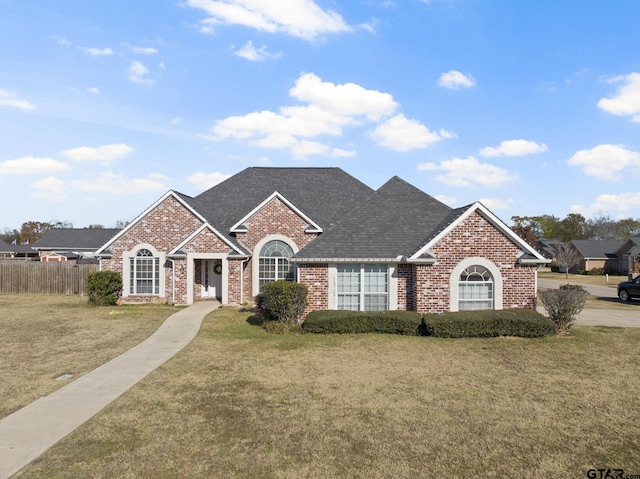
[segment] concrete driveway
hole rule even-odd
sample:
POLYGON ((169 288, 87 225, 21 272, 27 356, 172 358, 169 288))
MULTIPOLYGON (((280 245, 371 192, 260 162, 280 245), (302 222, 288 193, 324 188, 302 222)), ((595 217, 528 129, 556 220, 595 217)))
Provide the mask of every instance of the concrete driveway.
MULTIPOLYGON (((575 324, 580 325, 591 325, 626 327, 640 327, 640 301, 635 300, 630 303, 634 308, 629 310, 605 309, 584 309, 579 315, 575 324)), ((586 285, 569 281, 561 281, 545 279, 539 279, 538 284, 539 288, 555 289, 564 284, 579 284, 585 288, 590 294, 606 301, 618 302, 617 295, 617 291, 615 287, 586 285)), ((546 315, 546 310, 539 302, 538 311, 546 315)))

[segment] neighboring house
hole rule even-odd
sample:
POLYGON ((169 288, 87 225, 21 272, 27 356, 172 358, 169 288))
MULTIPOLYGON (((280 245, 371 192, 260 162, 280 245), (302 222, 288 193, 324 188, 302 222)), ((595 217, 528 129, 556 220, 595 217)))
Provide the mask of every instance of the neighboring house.
POLYGON ((610 240, 572 240, 568 243, 568 247, 575 252, 577 261, 575 265, 570 268, 570 272, 585 271, 589 271, 595 269, 603 269, 607 272, 614 272, 618 271, 618 259, 616 252, 620 245, 620 241, 610 240))
POLYGON ((31 247, 27 245, 19 245, 9 244, 1 240, 0 241, 0 259, 37 259, 38 254, 31 247))
POLYGON ((97 249, 120 231, 120 229, 86 229, 64 228, 54 228, 47 231, 44 236, 31 246, 39 255, 40 261, 47 262, 67 261, 82 262, 91 262, 97 249))
POLYGON ((558 249, 564 245, 556 239, 552 239, 541 238, 537 240, 536 250, 540 253, 546 258, 550 260, 555 261, 557 256, 558 249))
POLYGON ((640 274, 640 236, 629 238, 629 239, 619 244, 615 252, 618 259, 618 271, 622 274, 632 274, 634 277, 640 274))
POLYGON ((123 299, 128 302, 169 301, 179 304, 190 304, 200 299, 217 298, 224 304, 250 303, 259 292, 262 284, 279 279, 298 280, 309 288, 309 311, 321 309, 385 310, 397 309, 436 312, 478 309, 535 308, 537 267, 549 262, 479 202, 454 210, 396 176, 375 191, 338 168, 248 168, 194 198, 172 191, 167 192, 95 253, 101 260, 101 268, 119 271, 123 274, 123 299))

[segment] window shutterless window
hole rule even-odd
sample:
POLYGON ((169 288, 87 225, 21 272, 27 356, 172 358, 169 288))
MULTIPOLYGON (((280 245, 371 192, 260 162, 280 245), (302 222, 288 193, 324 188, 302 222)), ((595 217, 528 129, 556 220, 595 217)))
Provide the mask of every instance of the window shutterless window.
POLYGON ((337 266, 337 309, 369 311, 380 311, 388 309, 388 296, 389 286, 387 265, 375 264, 342 264, 337 266))
POLYGON ((278 240, 274 240, 265 244, 261 250, 259 256, 259 271, 258 275, 260 290, 263 284, 279 280, 295 280, 295 270, 290 260, 294 253, 291 247, 285 242, 278 240))
POLYGON ((155 295, 159 294, 160 276, 160 271, 159 258, 153 256, 152 252, 146 249, 142 249, 137 252, 135 257, 130 257, 130 278, 129 293, 133 295, 155 295))
POLYGON ((489 270, 482 266, 478 265, 474 265, 467 268, 463 271, 459 279, 459 311, 470 310, 486 310, 494 308, 494 283, 493 278, 489 270))

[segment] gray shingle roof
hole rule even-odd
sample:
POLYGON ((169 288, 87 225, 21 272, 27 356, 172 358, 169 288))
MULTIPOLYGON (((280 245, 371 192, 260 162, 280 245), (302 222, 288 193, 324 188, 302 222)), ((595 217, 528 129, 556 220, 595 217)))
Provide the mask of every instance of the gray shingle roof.
POLYGON ((103 245, 119 232, 119 229, 86 229, 64 228, 55 228, 49 230, 43 237, 31 246, 35 249, 41 250, 64 251, 94 251, 103 245))
POLYGON ((15 245, 9 244, 4 241, 0 240, 0 253, 12 253, 21 255, 30 254, 35 254, 31 246, 25 245, 15 245))
POLYGON ((294 256, 303 259, 338 258, 353 259, 391 259, 401 255, 410 256, 452 221, 452 217, 461 214, 398 177, 393 177, 365 201, 350 210, 336 225, 294 256))
POLYGON ((611 259, 616 258, 616 250, 620 247, 621 243, 619 241, 603 240, 573 240, 569 242, 579 253, 584 259, 611 259))
POLYGON ((192 198, 184 195, 179 196, 196 211, 207 219, 210 224, 234 243, 235 239, 230 233, 230 228, 276 191, 282 195, 304 214, 326 231, 354 205, 360 204, 373 194, 372 189, 339 168, 274 168, 252 167, 246 169, 197 196, 192 198))

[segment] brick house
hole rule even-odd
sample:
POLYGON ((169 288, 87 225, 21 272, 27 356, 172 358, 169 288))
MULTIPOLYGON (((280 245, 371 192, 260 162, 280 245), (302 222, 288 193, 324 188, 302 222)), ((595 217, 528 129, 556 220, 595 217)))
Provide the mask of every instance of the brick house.
POLYGON ((345 309, 368 310, 398 309, 437 312, 477 309, 534 308, 537 287, 537 266, 549 262, 537 252, 479 202, 454 210, 396 176, 374 191, 339 168, 248 168, 194 198, 172 191, 167 192, 97 251, 102 267, 123 273, 123 299, 128 302, 165 301, 182 304, 215 297, 223 304, 238 304, 252 301, 263 283, 280 279, 298 280, 309 287, 309 311, 320 309, 345 309))

